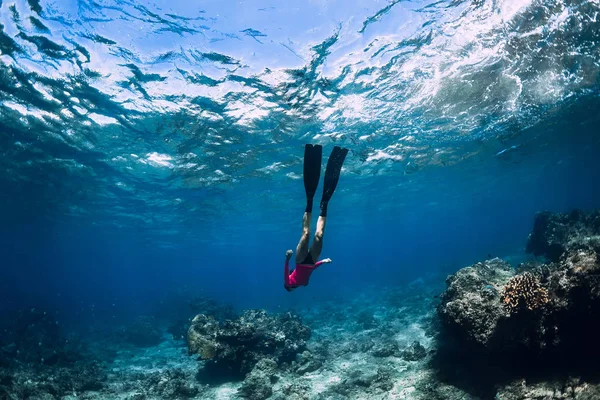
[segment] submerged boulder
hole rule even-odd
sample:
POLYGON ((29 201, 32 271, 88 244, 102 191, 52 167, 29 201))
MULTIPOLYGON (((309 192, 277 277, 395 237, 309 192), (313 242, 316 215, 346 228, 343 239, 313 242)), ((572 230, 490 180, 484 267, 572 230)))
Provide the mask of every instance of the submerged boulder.
POLYGON ((403 350, 402 354, 402 358, 407 361, 417 361, 421 360, 427 356, 427 351, 425 347, 418 341, 414 341, 410 346, 403 350))
POLYGON ((213 299, 202 296, 194 298, 188 302, 190 313, 184 313, 177 318, 170 321, 167 331, 170 333, 175 340, 185 341, 192 317, 201 314, 213 318, 219 322, 223 322, 237 318, 238 316, 233 306, 229 304, 219 302, 213 299))
POLYGON ((544 256, 553 262, 558 261, 563 254, 568 251, 572 251, 583 248, 593 248, 596 252, 600 250, 600 210, 588 213, 575 210, 570 213, 559 213, 541 212, 536 215, 532 231, 528 237, 527 242, 526 251, 537 256, 544 256))
POLYGON ((280 315, 271 316, 262 310, 249 310, 236 320, 220 323, 213 318, 200 314, 194 318, 188 331, 188 349, 190 354, 197 354, 205 361, 204 372, 208 374, 209 378, 226 376, 240 379, 253 370, 259 361, 263 359, 271 359, 277 363, 293 361, 297 354, 305 350, 307 341, 311 335, 310 329, 302 323, 298 317, 288 313, 280 315))
POLYGON ((326 399, 334 398, 338 395, 345 396, 345 398, 382 398, 393 388, 395 379, 395 369, 390 366, 383 366, 375 367, 367 365, 353 367, 345 372, 340 382, 330 387, 324 394, 326 399))
POLYGON ((441 302, 438 308, 438 312, 445 325, 458 336, 486 347, 496 334, 498 322, 501 318, 508 318, 508 310, 503 307, 501 300, 501 292, 503 287, 515 273, 509 264, 497 258, 491 260, 487 260, 462 269, 446 279, 447 289, 440 297, 441 302))
POLYGON ((304 374, 313 372, 317 370, 322 367, 323 363, 323 359, 320 357, 315 355, 306 349, 305 351, 298 355, 297 354, 296 372, 299 374, 304 374))
POLYGON ((273 390, 272 386, 277 380, 276 372, 278 368, 277 363, 271 359, 266 358, 260 360, 254 367, 251 372, 247 374, 238 392, 241 397, 252 400, 263 400, 268 398, 273 394, 273 390))
POLYGON ((524 367, 531 362, 540 364, 581 367, 600 353, 600 342, 595 334, 600 327, 600 262, 598 242, 594 234, 600 231, 600 213, 583 214, 578 212, 569 214, 538 214, 528 242, 528 250, 541 254, 554 261, 548 264, 531 264, 531 270, 518 273, 506 263, 498 259, 490 260, 464 268, 447 279, 447 290, 441 295, 438 313, 444 326, 452 339, 461 342, 463 351, 485 355, 487 363, 508 363, 524 367), (580 358, 578 354, 587 354, 586 359, 580 358))

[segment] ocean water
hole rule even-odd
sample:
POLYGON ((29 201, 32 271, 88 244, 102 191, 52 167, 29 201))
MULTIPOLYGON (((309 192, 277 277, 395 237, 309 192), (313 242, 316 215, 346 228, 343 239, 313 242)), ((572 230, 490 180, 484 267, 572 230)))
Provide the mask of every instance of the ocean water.
MULTIPOLYGON (((240 311, 256 307, 274 313, 291 310, 301 314, 330 305, 351 310, 354 304, 366 304, 378 293, 421 285, 427 299, 444 289, 444 277, 480 260, 499 256, 515 264, 527 258, 524 245, 536 212, 598 209, 600 190, 600 3, 593 1, 474 0, 410 1, 387 0, 219 1, 0 0, 0 312, 6 325, 17 310, 38 309, 52 314, 63 330, 81 335, 114 331, 143 314, 163 319, 182 311, 194 297, 204 296, 240 311), (305 201, 301 167, 305 143, 322 144, 324 163, 335 145, 350 149, 330 205, 322 255, 334 261, 314 273, 309 286, 289 293, 282 289, 285 251, 297 247, 305 201)), ((314 326, 313 342, 328 336, 323 319, 304 315, 314 326)), ((423 315, 435 309, 423 302, 415 313, 423 315)), ((100 398, 121 398, 113 392, 100 398)))

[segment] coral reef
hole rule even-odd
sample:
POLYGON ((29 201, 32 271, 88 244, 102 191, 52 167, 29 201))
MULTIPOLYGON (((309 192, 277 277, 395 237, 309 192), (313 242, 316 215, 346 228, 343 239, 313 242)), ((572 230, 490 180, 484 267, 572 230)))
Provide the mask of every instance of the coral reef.
POLYGON ((75 337, 67 338, 63 332, 60 323, 51 312, 34 309, 19 310, 7 318, 0 335, 0 365, 10 365, 15 362, 32 363, 41 363, 47 365, 71 365, 82 358, 83 349, 80 342, 75 337))
POLYGON ((501 296, 501 300, 510 313, 516 313, 524 309, 531 311, 539 309, 545 306, 548 302, 548 292, 545 288, 541 286, 537 278, 530 273, 526 272, 512 277, 503 288, 501 296))
POLYGON ((567 378, 569 379, 558 381, 551 381, 530 383, 523 379, 517 380, 500 388, 496 397, 499 400, 512 400, 533 399, 556 400, 570 399, 577 400, 594 400, 600 398, 600 385, 587 383, 578 378, 567 378))
POLYGON ((313 372, 317 370, 322 367, 323 363, 323 357, 316 356, 311 352, 307 350, 297 355, 296 364, 296 372, 299 374, 304 374, 313 372))
POLYGON ((508 280, 513 276, 514 272, 511 266, 498 258, 487 260, 462 269, 447 278, 447 290, 440 295, 440 303, 438 310, 442 322, 455 335, 484 346, 490 342, 496 333, 499 319, 509 317, 509 312, 503 306, 501 299, 501 291, 508 280))
POLYGON ((105 387, 106 373, 99 364, 92 362, 77 362, 73 367, 39 366, 32 368, 25 365, 16 366, 8 370, 0 370, 0 399, 31 399, 35 398, 50 399, 61 398, 70 394, 101 390, 105 387))
POLYGON ((228 376, 240 378, 251 371, 261 359, 270 358, 278 363, 294 361, 296 355, 306 349, 306 341, 311 337, 311 331, 307 326, 303 325, 299 318, 289 313, 270 317, 264 310, 248 310, 236 320, 220 323, 213 318, 201 314, 194 318, 188 332, 188 347, 190 354, 199 354, 205 361, 204 370, 210 376, 228 376))
POLYGON ((376 368, 370 368, 358 367, 351 370, 347 373, 345 379, 336 385, 332 386, 329 390, 332 394, 337 394, 348 397, 353 395, 358 392, 362 392, 368 398, 388 392, 393 388, 393 379, 394 369, 388 366, 383 366, 376 368))
POLYGON ((541 375, 550 368, 555 372, 562 371, 566 374, 593 373, 596 369, 591 360, 600 356, 600 343, 594 333, 600 328, 600 265, 598 241, 591 235, 598 232, 600 214, 575 212, 570 214, 539 213, 528 241, 528 249, 553 261, 547 264, 535 263, 521 266, 520 270, 530 268, 525 272, 518 274, 507 264, 497 259, 487 261, 462 269, 447 279, 447 289, 440 297, 438 312, 446 334, 440 340, 442 353, 458 343, 464 356, 457 355, 455 362, 473 363, 474 368, 484 367, 480 375, 508 380, 528 375, 532 370, 541 375), (498 368, 495 372, 489 371, 491 367, 498 368), (579 354, 587 354, 584 359, 579 354))
POLYGON ((187 333, 191 323, 192 318, 197 315, 202 314, 211 317, 219 322, 223 322, 236 319, 238 315, 230 304, 224 304, 203 296, 197 296, 187 303, 190 315, 184 314, 169 323, 168 332, 176 339, 186 341, 187 333))
POLYGON ((416 341, 412 343, 412 344, 402 351, 402 358, 407 361, 417 361, 421 360, 427 356, 427 351, 424 346, 419 343, 421 342, 416 341))
POLYGON ((252 400, 264 400, 271 396, 273 392, 272 386, 277 380, 276 372, 278 368, 277 364, 273 359, 263 358, 255 365, 251 372, 247 374, 238 392, 243 397, 252 400))
POLYGON ((129 382, 124 389, 132 393, 131 397, 143 399, 149 398, 172 399, 185 399, 194 398, 200 393, 200 389, 190 376, 183 371, 178 369, 170 369, 170 370, 145 373, 138 372, 128 376, 129 382))
MULTIPOLYGON (((88 360, 65 368, 40 363, 0 367, 0 398, 58 399, 63 400, 112 398, 129 400, 238 398, 282 400, 337 399, 380 399, 395 398, 426 399, 416 387, 420 379, 428 379, 427 387, 431 386, 434 379, 423 374, 433 348, 430 323, 436 289, 434 285, 418 285, 410 288, 403 287, 386 289, 373 288, 347 298, 322 301, 301 310, 302 321, 310 320, 315 329, 308 330, 299 319, 288 314, 270 315, 262 311, 250 311, 240 318, 229 322, 220 322, 206 316, 197 316, 196 325, 198 337, 215 346, 207 349, 206 360, 198 363, 197 357, 190 357, 179 341, 166 334, 156 346, 131 346, 118 335, 85 338, 94 350, 88 360), (355 317, 361 313, 371 316, 378 323, 364 325, 355 317), (393 348, 393 354, 377 357, 373 355, 375 349, 393 348), (386 299, 394 297, 403 308, 391 307, 386 299), (236 371, 237 381, 220 374, 229 372, 236 371), (342 317, 330 319, 331 310, 335 310, 342 317), (93 362, 106 353, 112 354, 109 358, 102 357, 103 362, 93 362), (208 386, 205 382, 207 370, 211 372, 208 386), (223 364, 210 365, 217 360, 223 364)), ((197 351, 205 345, 201 340, 197 342, 197 351)))
POLYGON ((600 210, 588 213, 584 213, 578 210, 575 210, 570 213, 552 213, 547 211, 538 213, 535 218, 532 231, 528 237, 527 242, 526 251, 537 256, 545 256, 551 261, 558 261, 561 256, 566 252, 576 250, 582 248, 593 248, 597 253, 600 249, 600 210))
MULTIPOLYGON (((167 309, 163 309, 164 319, 140 318, 105 340, 85 337, 96 349, 89 354, 79 348, 78 341, 64 336, 56 320, 41 312, 29 310, 0 331, 0 399, 58 399, 62 400, 116 398, 131 400, 240 398, 254 400, 396 399, 435 400, 458 398, 465 400, 568 399, 587 400, 600 398, 599 374, 595 362, 600 356, 597 333, 600 329, 600 260, 597 233, 597 213, 538 214, 527 248, 542 256, 514 267, 497 257, 465 267, 447 278, 444 291, 442 277, 422 278, 408 284, 392 287, 368 287, 348 295, 316 300, 292 313, 274 314, 252 309, 233 319, 229 308, 207 299, 199 299, 195 309, 209 310, 174 325, 167 309), (181 348, 182 327, 187 327, 187 349, 181 348), (162 327, 171 324, 173 335, 162 335, 162 327)), ((178 318, 188 312, 179 310, 172 313, 178 318)))

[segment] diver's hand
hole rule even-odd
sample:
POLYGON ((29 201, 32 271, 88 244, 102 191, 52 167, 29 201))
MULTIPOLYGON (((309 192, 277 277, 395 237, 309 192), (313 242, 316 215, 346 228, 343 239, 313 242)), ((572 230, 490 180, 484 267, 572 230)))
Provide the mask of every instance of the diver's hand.
POLYGON ((293 253, 293 251, 291 250, 287 250, 286 253, 286 259, 289 260, 290 260, 293 253))
POLYGON ((325 258, 327 259, 323 259, 322 262, 323 263, 330 263, 333 261, 329 258, 325 258))

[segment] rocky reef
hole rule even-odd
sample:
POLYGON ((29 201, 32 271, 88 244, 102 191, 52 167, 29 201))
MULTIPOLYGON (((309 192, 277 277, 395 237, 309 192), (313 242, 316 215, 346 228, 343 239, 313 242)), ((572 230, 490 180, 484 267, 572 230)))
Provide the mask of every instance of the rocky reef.
POLYGON ((264 359, 269 359, 278 364, 288 363, 294 360, 296 355, 306 349, 306 342, 311 336, 311 330, 298 319, 300 318, 289 313, 273 316, 268 315, 264 310, 248 310, 236 320, 231 320, 221 323, 214 319, 203 314, 197 315, 193 320, 188 332, 188 347, 190 354, 199 354, 201 359, 205 360, 204 371, 208 376, 240 378, 252 371, 259 362, 264 359))
POLYGON ((30 309, 20 309, 8 315, 4 316, 2 325, 0 329, 0 367, 7 367, 18 366, 22 364, 31 364, 62 367, 71 366, 87 357, 87 349, 80 337, 76 335, 69 335, 64 331, 60 322, 56 317, 54 311, 32 308, 30 309))
POLYGON ((445 279, 438 275, 421 278, 403 285, 366 287, 346 295, 320 299, 287 313, 271 314, 262 310, 249 310, 237 317, 232 308, 207 298, 166 303, 160 316, 134 318, 105 336, 77 338, 66 334, 52 313, 29 308, 5 319, 0 334, 0 399, 52 399, 63 400, 113 398, 127 400, 181 399, 320 400, 340 399, 481 400, 585 400, 600 399, 600 374, 595 361, 600 358, 600 257, 598 213, 573 212, 566 214, 539 213, 526 246, 535 257, 515 268, 497 257, 465 267, 445 279), (202 311, 188 321, 191 311, 202 311))
POLYGON ((190 326, 191 321, 194 316, 201 314, 211 317, 220 322, 236 319, 238 315, 233 307, 229 304, 225 304, 204 296, 197 296, 186 302, 188 305, 178 312, 175 319, 170 320, 167 331, 172 335, 174 339, 185 341, 187 337, 187 332, 190 326))
POLYGON ((567 214, 540 213, 536 217, 533 230, 528 239, 527 250, 545 259, 520 265, 516 270, 500 259, 487 260, 462 269, 447 278, 447 290, 440 296, 438 312, 446 334, 440 341, 446 364, 467 365, 478 371, 477 375, 494 382, 530 377, 534 374, 542 378, 547 374, 596 374, 597 368, 594 360, 600 355, 600 342, 597 337, 600 325, 600 212, 586 214, 577 211, 567 214))
POLYGON ((575 210, 569 213, 561 213, 541 212, 536 215, 533 228, 527 240, 526 251, 537 256, 543 256, 552 262, 559 261, 563 254, 584 248, 600 250, 600 211, 596 211, 585 213, 578 210, 575 210))
POLYGON ((76 336, 66 334, 54 312, 35 308, 18 310, 4 318, 0 335, 0 399, 49 399, 60 398, 70 394, 104 389, 106 374, 100 364, 91 359, 88 349, 82 340, 76 336))

